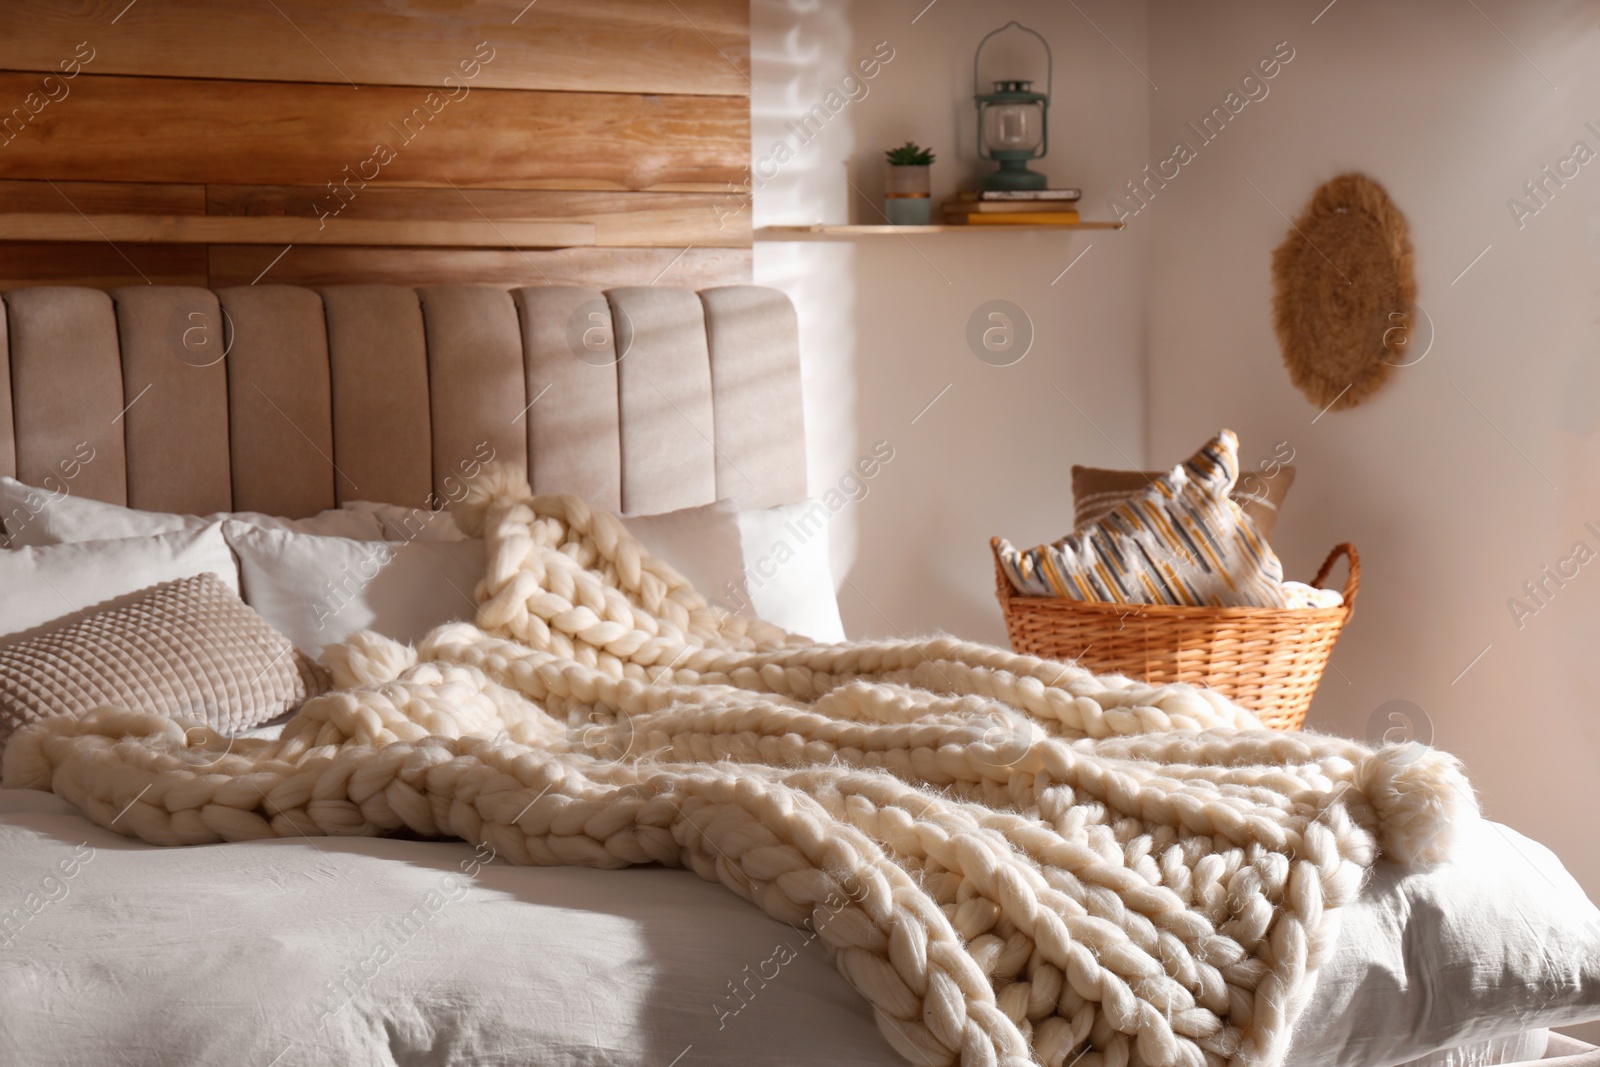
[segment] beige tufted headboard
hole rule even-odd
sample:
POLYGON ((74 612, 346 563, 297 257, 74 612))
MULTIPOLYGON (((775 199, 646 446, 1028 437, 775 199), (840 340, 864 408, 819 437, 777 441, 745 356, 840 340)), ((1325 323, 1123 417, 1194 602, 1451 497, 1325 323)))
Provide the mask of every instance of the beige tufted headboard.
POLYGON ((575 492, 606 508, 646 514, 733 497, 747 508, 792 502, 805 496, 805 456, 797 331, 793 308, 782 293, 749 285, 710 289, 534 287, 529 288, 348 286, 320 289, 263 285, 216 290, 148 285, 111 291, 61 287, 16 288, 0 295, 0 475, 142 509, 196 513, 243 509, 297 518, 354 498, 421 506, 447 497, 462 471, 488 454, 526 466, 537 492, 575 492))

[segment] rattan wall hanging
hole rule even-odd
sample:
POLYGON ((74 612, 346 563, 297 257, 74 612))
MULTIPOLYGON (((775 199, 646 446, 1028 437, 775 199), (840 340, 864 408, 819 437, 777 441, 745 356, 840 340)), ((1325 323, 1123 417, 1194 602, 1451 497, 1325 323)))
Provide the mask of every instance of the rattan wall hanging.
POLYGON ((1320 186, 1272 258, 1275 330, 1293 383, 1320 409, 1342 410, 1359 404, 1381 387, 1396 366, 1405 364, 1415 305, 1413 254, 1406 220, 1380 185, 1361 174, 1343 174, 1320 186))

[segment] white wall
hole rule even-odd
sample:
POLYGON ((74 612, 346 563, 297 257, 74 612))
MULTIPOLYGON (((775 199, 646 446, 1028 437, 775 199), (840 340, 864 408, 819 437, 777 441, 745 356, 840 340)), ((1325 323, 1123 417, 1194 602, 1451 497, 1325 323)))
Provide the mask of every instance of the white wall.
POLYGON ((1172 464, 1221 424, 1236 429, 1252 455, 1289 441, 1301 470, 1280 521, 1277 546, 1291 576, 1307 576, 1335 541, 1357 543, 1365 567, 1358 606, 1311 712, 1311 725, 1360 737, 1385 701, 1407 699, 1423 708, 1435 743, 1465 759, 1489 814, 1551 845, 1592 896, 1600 898, 1600 856, 1593 827, 1600 804, 1600 562, 1586 567, 1519 630, 1506 603, 1581 540, 1600 552, 1600 475, 1600 376, 1596 296, 1600 259, 1600 161, 1587 166, 1519 231, 1506 202, 1581 139, 1600 152, 1590 119, 1600 126, 1600 40, 1592 4, 1483 1, 1392 4, 1342 0, 1315 18, 1326 3, 1235 2, 1200 5, 1161 1, 1151 5, 1152 159, 1221 99, 1251 65, 1285 40, 1296 52, 1262 101, 1250 104, 1132 223, 1152 225, 1148 456, 1172 464), (1361 408, 1322 415, 1290 386, 1271 327, 1269 257, 1295 215, 1318 183, 1351 168, 1381 181, 1412 225, 1419 299, 1437 331, 1433 349, 1361 408))
MULTIPOLYGON (((755 281, 787 290, 798 306, 805 363, 812 492, 835 487, 877 440, 889 441, 895 456, 867 486, 865 499, 840 511, 830 529, 843 618, 852 637, 948 631, 970 638, 1004 641, 987 539, 998 534, 1031 544, 1056 536, 1071 523, 1069 466, 1073 461, 1119 466, 1142 461, 1145 345, 1142 293, 1148 233, 881 236, 836 243, 757 244, 755 281), (998 297, 1022 307, 1035 325, 1034 347, 1019 364, 1001 369, 978 361, 965 342, 967 320, 978 305, 998 297)), ((1056 54, 1051 152, 1041 165, 1056 185, 1080 185, 1096 211, 1109 191, 1144 164, 1150 88, 1134 65, 1146 66, 1145 4, 1091 0, 1074 7, 1041 2, 753 0, 753 157, 759 169, 781 139, 796 152, 756 193, 755 223, 879 222, 884 150, 912 139, 936 149, 934 202, 941 202, 985 169, 973 156, 972 53, 983 34, 1015 18, 1046 35, 1056 54), (823 100, 881 41, 893 52, 858 100, 847 104, 804 146, 785 126, 823 100), (1085 14, 1128 55, 1126 59, 1090 26, 1085 14)))

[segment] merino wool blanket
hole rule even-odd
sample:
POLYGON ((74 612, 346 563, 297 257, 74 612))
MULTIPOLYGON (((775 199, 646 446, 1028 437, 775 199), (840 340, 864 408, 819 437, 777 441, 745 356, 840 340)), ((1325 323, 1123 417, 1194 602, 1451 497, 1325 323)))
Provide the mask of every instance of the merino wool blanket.
POLYGON ((414 649, 365 633, 324 653, 339 689, 308 701, 274 741, 230 739, 197 724, 113 709, 48 719, 16 732, 3 756, 6 786, 55 790, 100 824, 160 846, 282 836, 412 834, 484 843, 523 865, 685 866, 824 941, 844 978, 872 1003, 882 1035, 914 1065, 1274 1065, 1366 870, 1380 852, 1407 864, 1444 859, 1460 823, 1477 812, 1458 763, 1440 752, 1262 730, 1248 713, 1199 688, 1138 684, 951 638, 818 646, 768 626, 720 614, 667 565, 644 554, 616 518, 569 497, 534 497, 519 471, 488 467, 456 509, 459 522, 489 545, 476 623, 443 626, 414 649))

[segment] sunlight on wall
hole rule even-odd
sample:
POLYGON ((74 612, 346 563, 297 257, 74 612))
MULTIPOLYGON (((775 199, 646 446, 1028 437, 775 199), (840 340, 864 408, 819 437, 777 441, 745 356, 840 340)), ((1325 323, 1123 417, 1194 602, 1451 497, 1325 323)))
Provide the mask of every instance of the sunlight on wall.
MULTIPOLYGON (((973 639, 1004 640, 987 540, 997 533, 1034 544, 1071 528, 1070 463, 1125 466, 1143 458, 1143 319, 1139 291, 1147 234, 1061 233, 890 235, 831 242, 757 244, 754 280, 789 292, 801 319, 812 493, 837 489, 879 441, 894 455, 829 528, 842 615, 851 637, 892 636, 943 630, 973 639), (968 344, 968 322, 983 304, 998 298, 1022 307, 1033 327, 1034 345, 1023 361, 1005 368, 982 362, 968 344)), ((1104 1, 1079 6, 1118 42, 1112 46, 1075 8, 1034 2, 997 4, 757 0, 752 9, 754 73, 752 149, 757 223, 880 222, 886 149, 912 139, 935 150, 934 201, 942 202, 988 167, 975 159, 971 59, 982 36, 1014 17, 1040 30, 1056 49, 1056 99, 1045 171, 1054 181, 1102 195, 1145 163, 1149 87, 1136 66, 1145 51, 1144 5, 1104 1)), ((996 66, 1021 57, 999 49, 996 66)))
MULTIPOLYGON (((792 131, 837 83, 843 58, 856 52, 848 16, 849 0, 752 0, 752 149, 755 226, 845 219, 847 186, 840 179, 844 160, 854 148, 853 129, 847 119, 833 120, 805 143, 792 131), (779 163, 779 143, 793 150, 793 157, 779 163)), ((806 358, 803 363, 809 481, 813 494, 834 482, 856 457, 853 317, 856 295, 853 246, 847 243, 764 243, 754 247, 755 282, 785 290, 799 313, 803 353, 827 353, 826 359, 806 358)), ((836 586, 841 584, 854 558, 859 525, 854 509, 844 509, 828 527, 836 586)))

